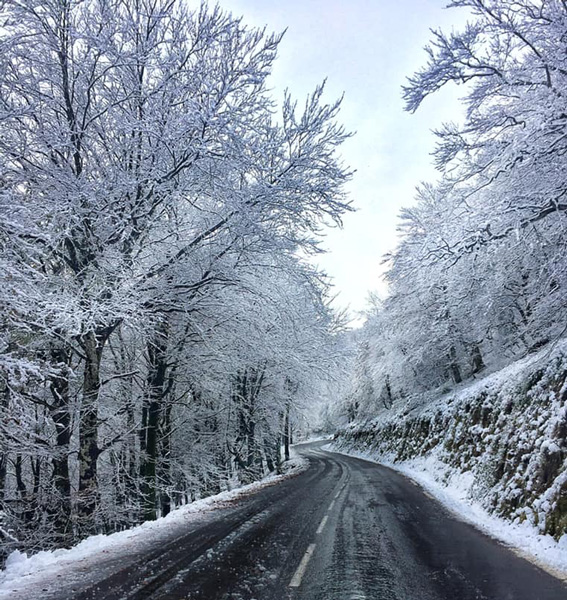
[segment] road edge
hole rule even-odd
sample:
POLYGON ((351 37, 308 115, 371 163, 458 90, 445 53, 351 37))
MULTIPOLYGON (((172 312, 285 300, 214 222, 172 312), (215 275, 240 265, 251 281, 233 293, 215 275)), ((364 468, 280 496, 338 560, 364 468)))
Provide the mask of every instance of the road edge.
MULTIPOLYGON (((321 450, 363 460, 395 471, 419 487, 428 495, 438 502, 457 519, 470 525, 507 548, 520 557, 541 569, 550 575, 567 584, 567 566, 547 562, 539 556, 530 551, 529 547, 523 547, 514 540, 511 532, 513 525, 488 513, 482 508, 463 501, 450 495, 447 489, 425 477, 420 473, 406 466, 374 458, 362 452, 347 451, 333 447, 333 443, 332 442, 320 448, 321 450), (481 513, 486 522, 473 517, 473 510, 477 515, 481 513), (510 529, 509 537, 502 532, 510 529)), ((559 544, 556 543, 558 552, 560 551, 559 544)))

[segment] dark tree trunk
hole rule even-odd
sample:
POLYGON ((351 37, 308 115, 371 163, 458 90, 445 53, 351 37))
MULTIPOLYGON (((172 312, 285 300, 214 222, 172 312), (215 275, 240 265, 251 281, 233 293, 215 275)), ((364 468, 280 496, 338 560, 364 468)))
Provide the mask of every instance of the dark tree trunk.
MULTIPOLYGON (((0 501, 4 500, 6 488, 6 480, 8 457, 7 453, 0 453, 0 501)), ((4 390, 2 390, 0 398, 0 406, 3 411, 7 411, 9 405, 10 395, 10 388, 6 383, 4 390)))
POLYGON ((97 463, 99 454, 98 437, 98 401, 100 389, 100 369, 103 347, 107 340, 111 330, 102 330, 98 332, 90 332, 81 337, 80 341, 85 357, 83 384, 83 395, 80 413, 80 456, 78 506, 78 527, 80 535, 91 533, 95 530, 95 515, 98 504, 97 469, 97 463))
POLYGON ((255 434, 256 424, 253 416, 254 412, 254 403, 253 398, 249 397, 246 408, 248 413, 246 432, 247 451, 246 466, 249 473, 251 473, 251 479, 254 479, 253 475, 253 471, 256 461, 257 447, 255 434))
POLYGON ((392 407, 393 403, 393 397, 391 388, 390 379, 389 375, 386 375, 385 382, 385 388, 386 396, 385 400, 384 405, 386 409, 390 409, 392 407))
POLYGON ((477 374, 485 367, 479 345, 474 343, 471 353, 472 371, 473 374, 477 374))
POLYGON ((280 470, 280 438, 279 434, 275 436, 272 435, 264 439, 264 452, 266 459, 266 464, 269 472, 277 471, 279 474, 280 470))
POLYGON ((262 457, 257 437, 257 431, 256 402, 261 390, 265 374, 265 366, 259 369, 255 368, 249 368, 235 377, 234 384, 233 401, 237 404, 238 432, 235 447, 232 451, 237 466, 242 472, 245 482, 250 482, 259 478, 263 470, 262 457))
POLYGON ((0 456, 0 501, 3 501, 5 496, 6 479, 7 467, 7 455, 2 453, 0 456))
POLYGON ((299 387, 297 383, 288 378, 287 377, 285 388, 286 386, 287 394, 284 416, 283 438, 284 448, 284 460, 287 461, 290 459, 290 446, 293 442, 292 437, 292 428, 290 415, 293 398, 296 396, 299 387))
POLYGON ((135 430, 135 420, 134 407, 129 398, 127 405, 127 423, 128 430, 132 432, 126 440, 124 449, 125 457, 124 463, 125 491, 125 504, 131 507, 128 518, 129 525, 139 522, 140 516, 138 510, 134 508, 139 497, 139 478, 137 458, 138 454, 137 450, 138 446, 138 436, 135 430))
POLYGON ((22 456, 18 454, 15 459, 14 467, 16 482, 16 486, 21 500, 24 502, 27 500, 27 489, 23 478, 22 467, 23 465, 22 456))
POLYGON ((143 506, 143 520, 153 520, 157 517, 156 510, 156 471, 158 440, 158 430, 160 411, 160 401, 150 398, 145 409, 147 413, 146 440, 146 450, 141 462, 141 473, 142 483, 141 487, 143 506))
POLYGON ((39 509, 40 495, 40 488, 42 465, 43 462, 41 458, 38 457, 31 460, 31 464, 33 480, 32 502, 34 506, 39 509))
POLYGON ((449 367, 451 375, 455 383, 458 384, 462 382, 462 377, 461 373, 460 368, 457 361, 457 355, 455 347, 451 345, 450 352, 450 360, 449 367))
POLYGON ((256 436, 256 423, 253 417, 248 421, 247 450, 247 460, 246 462, 247 466, 248 478, 250 481, 254 481, 260 478, 262 474, 262 459, 256 436))
POLYGON ((18 454, 15 459, 14 466, 14 470, 16 481, 16 486, 20 500, 22 509, 20 514, 23 521, 29 524, 33 521, 34 517, 37 513, 33 496, 34 495, 30 495, 24 480, 23 469, 23 459, 22 455, 18 454))
POLYGON ((287 461, 290 459, 290 439, 291 435, 290 424, 290 405, 289 401, 286 405, 284 415, 283 439, 284 445, 284 460, 287 461))
POLYGON ((275 464, 276 464, 273 459, 273 451, 268 443, 266 443, 265 446, 265 452, 266 462, 267 468, 269 472, 273 472, 275 469, 275 464))
POLYGON ((262 476, 263 470, 262 456, 260 450, 257 438, 257 401, 259 397, 265 374, 265 366, 259 369, 255 368, 250 369, 249 382, 249 388, 247 391, 247 399, 246 406, 248 414, 247 443, 248 450, 247 455, 247 467, 249 479, 253 482, 262 476))
POLYGON ((52 510, 55 514, 55 526, 58 533, 64 535, 69 532, 69 524, 71 513, 71 490, 68 459, 71 434, 70 398, 69 397, 70 351, 66 349, 52 350, 52 359, 59 369, 56 375, 51 378, 50 389, 53 400, 50 406, 51 415, 56 429, 56 453, 53 459, 53 483, 56 494, 52 510))
POLYGON ((165 391, 167 368, 167 356, 168 328, 166 322, 162 322, 152 339, 148 344, 148 351, 149 369, 147 381, 147 392, 144 399, 142 424, 144 428, 142 432, 142 446, 143 452, 140 466, 142 485, 143 516, 144 520, 154 520, 157 516, 156 469, 158 454, 158 441, 161 411, 161 407, 165 391))
POLYGON ((160 470, 162 482, 162 489, 160 494, 161 516, 166 516, 171 510, 171 488, 172 484, 171 477, 171 415, 172 405, 168 403, 163 412, 163 416, 161 430, 161 448, 160 457, 161 459, 160 470))
POLYGON ((139 499, 139 470, 137 460, 139 456, 139 429, 136 422, 135 407, 134 376, 137 372, 137 365, 131 354, 131 348, 124 339, 122 328, 118 328, 114 340, 116 342, 108 345, 114 359, 114 368, 117 373, 130 373, 125 377, 121 378, 117 392, 119 397, 123 401, 126 420, 126 429, 128 433, 123 439, 116 461, 117 494, 116 498, 117 504, 123 509, 120 518, 120 526, 127 527, 140 522, 140 516, 136 506, 139 499))

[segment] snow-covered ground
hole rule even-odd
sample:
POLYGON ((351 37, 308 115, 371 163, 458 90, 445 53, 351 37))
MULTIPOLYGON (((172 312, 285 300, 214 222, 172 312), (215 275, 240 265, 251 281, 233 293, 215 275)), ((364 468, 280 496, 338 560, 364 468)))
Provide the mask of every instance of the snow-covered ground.
POLYGON ((477 381, 465 382, 449 393, 424 398, 417 395, 391 411, 385 411, 372 421, 351 424, 339 433, 331 449, 383 464, 403 473, 418 483, 455 513, 567 581, 567 516, 565 512, 565 495, 567 491, 567 339, 549 349, 545 349, 477 381))
POLYGON ((105 573, 117 568, 125 557, 154 549, 160 543, 175 536, 176 532, 181 532, 189 523, 210 517, 214 510, 227 506, 236 500, 305 470, 308 466, 308 460, 294 454, 291 460, 284 464, 285 472, 280 475, 271 474, 260 481, 188 504, 173 511, 167 516, 124 531, 106 535, 91 536, 72 548, 40 552, 29 557, 23 553, 16 551, 9 555, 4 570, 0 572, 0 599, 11 598, 13 594, 27 590, 41 590, 43 585, 48 585, 52 589, 57 586, 57 581, 64 582, 67 587, 74 583, 79 587, 86 581, 92 584, 105 573))

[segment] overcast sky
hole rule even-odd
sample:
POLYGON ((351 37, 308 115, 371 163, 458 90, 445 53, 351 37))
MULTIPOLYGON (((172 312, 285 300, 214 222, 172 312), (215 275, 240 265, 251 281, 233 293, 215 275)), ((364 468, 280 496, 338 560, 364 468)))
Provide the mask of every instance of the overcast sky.
POLYGON ((431 130, 444 121, 458 119, 461 109, 458 100, 460 90, 455 88, 428 100, 415 115, 404 113, 400 90, 406 78, 423 65, 426 58, 423 48, 430 38, 430 29, 439 27, 448 30, 464 20, 463 15, 456 9, 446 10, 444 0, 219 0, 222 6, 251 25, 266 27, 270 31, 286 31, 271 80, 276 99, 281 99, 286 86, 298 100, 312 91, 316 84, 327 78, 326 98, 330 101, 345 93, 340 119, 347 129, 357 133, 342 146, 344 161, 357 171, 348 191, 358 212, 346 216, 343 229, 330 231, 324 244, 330 251, 318 262, 333 278, 340 307, 348 305, 353 312, 363 310, 369 292, 387 293, 382 278, 382 256, 396 246, 397 216, 400 208, 412 203, 417 184, 437 178, 429 156, 436 142, 431 130))

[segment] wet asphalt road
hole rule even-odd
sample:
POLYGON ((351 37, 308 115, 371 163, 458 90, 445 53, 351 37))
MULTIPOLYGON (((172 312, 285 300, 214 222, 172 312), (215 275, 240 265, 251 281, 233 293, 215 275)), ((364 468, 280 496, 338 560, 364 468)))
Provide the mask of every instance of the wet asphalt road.
POLYGON ((357 459, 322 451, 316 443, 299 450, 310 459, 310 467, 306 472, 260 491, 218 511, 205 523, 193 523, 186 533, 153 549, 150 554, 134 557, 115 567, 115 573, 88 589, 58 598, 89 600, 364 600, 567 600, 567 586, 466 524, 457 520, 413 483, 391 470, 357 459))

